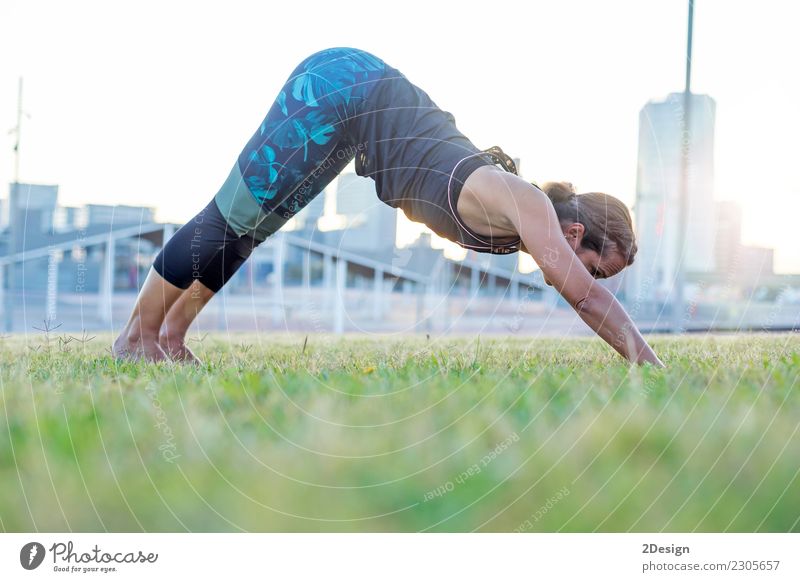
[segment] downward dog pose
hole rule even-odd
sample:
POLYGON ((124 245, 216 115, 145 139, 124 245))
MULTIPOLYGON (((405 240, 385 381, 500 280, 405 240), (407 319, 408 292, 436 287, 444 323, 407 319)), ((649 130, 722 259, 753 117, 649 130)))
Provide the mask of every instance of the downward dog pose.
POLYGON ((615 297, 594 279, 613 276, 634 261, 636 246, 629 211, 618 199, 602 193, 575 194, 568 183, 547 184, 543 189, 518 177, 513 161, 497 147, 482 151, 457 129, 453 115, 438 108, 428 95, 400 72, 372 54, 355 48, 330 48, 310 55, 292 72, 266 116, 237 159, 225 183, 211 201, 166 243, 151 268, 130 318, 112 347, 117 357, 198 361, 183 341, 194 318, 245 261, 256 246, 279 229, 355 159, 356 174, 373 178, 379 199, 467 249, 503 255, 521 250, 530 254, 542 270, 547 284, 554 286, 592 329, 630 362, 662 365, 615 297))

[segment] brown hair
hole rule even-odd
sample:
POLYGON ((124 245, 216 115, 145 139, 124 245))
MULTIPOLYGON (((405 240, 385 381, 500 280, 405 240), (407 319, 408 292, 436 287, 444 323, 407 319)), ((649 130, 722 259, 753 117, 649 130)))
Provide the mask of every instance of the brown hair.
POLYGON ((576 194, 572 184, 568 182, 547 182, 540 188, 549 196, 561 224, 577 222, 584 225, 585 230, 581 246, 595 251, 602 256, 614 251, 619 252, 627 265, 632 265, 637 250, 637 246, 630 213, 626 205, 615 197, 603 193, 595 192, 576 194))

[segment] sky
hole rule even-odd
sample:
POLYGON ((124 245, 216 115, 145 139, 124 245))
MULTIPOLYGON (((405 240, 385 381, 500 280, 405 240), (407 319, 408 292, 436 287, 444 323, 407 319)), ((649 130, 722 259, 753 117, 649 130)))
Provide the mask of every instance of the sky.
MULTIPOLYGON (((182 1, 1 0, 0 11, 0 177, 2 196, 13 177, 13 136, 5 132, 15 126, 18 77, 24 76, 24 105, 20 181, 59 184, 61 204, 107 203, 155 206, 158 219, 184 223, 206 204, 223 182, 242 147, 259 124, 291 70, 308 54, 333 45, 367 49, 398 69, 455 117, 460 130, 482 149, 496 144, 521 161, 522 175, 533 181, 568 180, 580 191, 605 191, 632 205, 635 198, 639 110, 649 101, 683 89, 687 6, 683 0, 585 1, 432 2, 428 1, 337 3, 320 1, 288 2, 229 0, 224 2, 182 1)), ((717 100, 715 198, 739 200, 744 210, 744 243, 776 247, 776 270, 800 273, 800 256, 794 231, 800 208, 800 76, 797 72, 800 38, 795 29, 800 9, 794 2, 696 0, 692 89, 717 100)), ((404 226, 400 235, 409 238, 414 230, 404 226)))

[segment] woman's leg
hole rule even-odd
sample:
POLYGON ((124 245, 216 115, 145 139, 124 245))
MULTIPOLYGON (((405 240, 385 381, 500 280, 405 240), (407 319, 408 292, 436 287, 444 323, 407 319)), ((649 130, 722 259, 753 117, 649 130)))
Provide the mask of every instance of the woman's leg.
POLYGON ((213 296, 232 276, 253 250, 319 194, 353 159, 358 149, 349 132, 349 121, 358 111, 374 81, 381 77, 384 66, 382 61, 362 51, 350 49, 329 49, 311 55, 294 70, 262 122, 246 145, 214 200, 216 204, 200 222, 219 221, 220 214, 237 240, 223 245, 222 251, 199 272, 201 284, 196 283, 174 304, 162 326, 161 345, 175 359, 197 360, 185 344, 185 336, 194 319, 213 296))
POLYGON ((211 290, 196 280, 188 289, 184 291, 168 312, 160 328, 158 343, 162 349, 171 359, 195 363, 200 363, 200 361, 185 343, 185 337, 189 328, 199 313, 214 296, 215 292, 211 290))
POLYGON ((166 314, 184 290, 167 282, 155 269, 151 268, 138 297, 132 313, 126 325, 114 343, 112 350, 114 355, 119 358, 135 360, 144 359, 151 361, 165 360, 166 356, 158 342, 159 329, 166 314))
MULTIPOLYGON (((207 262, 201 272, 196 273, 196 278, 169 310, 159 332, 159 343, 161 347, 171 359, 197 363, 201 362, 186 345, 185 337, 191 325, 202 310, 214 296, 238 270, 260 242, 250 235, 245 235, 237 239, 230 239, 217 254, 207 262)), ((224 220, 215 208, 207 207, 204 222, 224 220)))
POLYGON ((349 121, 368 94, 369 87, 383 75, 383 62, 371 55, 354 49, 328 49, 311 55, 298 66, 287 81, 265 118, 240 155, 227 181, 211 203, 167 242, 154 263, 154 269, 140 294, 130 322, 115 343, 115 353, 121 356, 162 360, 165 354, 157 343, 165 318, 169 318, 166 333, 168 340, 183 343, 183 334, 206 302, 180 301, 174 317, 168 314, 185 291, 197 280, 213 294, 222 287, 259 243, 275 232, 324 188, 353 158, 357 150, 349 131, 349 121), (145 349, 131 349, 137 340, 145 349), (173 320, 175 324, 174 335, 169 325, 173 320))
MULTIPOLYGON (((223 246, 222 250, 197 273, 198 277, 172 306, 163 322, 159 335, 159 345, 170 358, 177 360, 199 363, 198 359, 186 345, 185 337, 195 319, 216 293, 230 279, 256 248, 292 216, 298 212, 341 172, 353 157, 351 153, 337 156, 334 151, 333 159, 328 159, 313 175, 303 182, 306 189, 303 198, 292 200, 291 205, 284 203, 265 214, 265 219, 253 230, 223 246)), ((234 197, 229 194, 231 189, 228 185, 222 189, 215 199, 223 205, 226 199, 234 197)), ((218 209, 206 207, 204 222, 217 220, 218 209)), ((347 151, 345 144, 339 143, 340 151, 347 151)), ((231 174, 238 174, 235 169, 231 174)), ((241 203, 236 206, 241 210, 241 203)))
POLYGON ((197 281, 213 292, 218 291, 227 279, 247 256, 234 259, 236 253, 223 252, 229 248, 235 250, 240 239, 229 227, 212 201, 190 221, 180 228, 164 246, 154 261, 153 266, 140 292, 131 317, 114 344, 113 353, 118 357, 128 359, 162 360, 166 355, 159 344, 160 331, 167 316, 185 292, 197 281), (229 258, 226 270, 221 267, 222 257, 229 258))

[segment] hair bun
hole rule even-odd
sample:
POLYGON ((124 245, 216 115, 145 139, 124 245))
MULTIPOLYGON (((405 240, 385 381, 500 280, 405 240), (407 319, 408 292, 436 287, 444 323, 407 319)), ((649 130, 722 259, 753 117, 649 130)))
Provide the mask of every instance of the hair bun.
POLYGON ((541 188, 548 196, 553 203, 566 202, 576 195, 573 185, 569 182, 547 182, 541 188))

